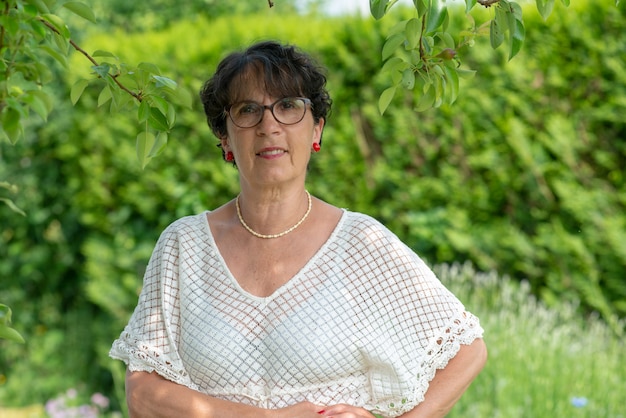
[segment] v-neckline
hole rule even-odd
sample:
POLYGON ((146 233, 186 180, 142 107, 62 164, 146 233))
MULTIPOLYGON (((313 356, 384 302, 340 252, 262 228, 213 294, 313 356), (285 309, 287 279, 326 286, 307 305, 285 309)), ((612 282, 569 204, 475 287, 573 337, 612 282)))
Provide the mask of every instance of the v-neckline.
POLYGON ((209 223, 208 218, 209 210, 203 213, 204 218, 203 222, 210 245, 214 248, 216 257, 229 280, 239 293, 250 299, 259 303, 267 303, 278 297, 288 288, 297 284, 303 276, 303 273, 308 270, 333 242, 342 228, 348 213, 347 209, 341 209, 342 213, 336 225, 328 238, 304 265, 291 277, 287 281, 277 288, 269 296, 258 296, 244 289, 231 271, 216 242, 209 223))

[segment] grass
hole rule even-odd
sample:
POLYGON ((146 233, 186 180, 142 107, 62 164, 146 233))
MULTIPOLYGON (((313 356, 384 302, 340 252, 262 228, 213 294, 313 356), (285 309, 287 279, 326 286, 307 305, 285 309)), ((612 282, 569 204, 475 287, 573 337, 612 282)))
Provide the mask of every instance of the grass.
POLYGON ((454 408, 449 417, 527 418, 584 417, 594 418, 605 417, 615 418, 626 417, 626 373, 625 340, 616 336, 597 316, 583 319, 573 304, 564 304, 555 308, 548 308, 532 296, 528 285, 490 274, 476 273, 470 265, 438 266, 436 271, 442 282, 466 304, 467 308, 478 316, 485 331, 485 338, 489 351, 489 360, 483 371, 454 408))
MULTIPOLYGON (((451 412, 449 418, 473 417, 478 418, 626 418, 626 348, 624 339, 618 337, 597 317, 583 318, 574 305, 564 303, 558 307, 548 308, 533 297, 527 284, 518 283, 494 273, 488 274, 476 272, 468 263, 464 265, 438 266, 435 270, 442 282, 462 300, 468 309, 480 318, 489 351, 489 359, 485 368, 451 412)), ((44 418, 42 406, 19 411, 0 408, 0 416, 10 418, 44 418)), ((69 388, 59 388, 60 394, 69 388)))

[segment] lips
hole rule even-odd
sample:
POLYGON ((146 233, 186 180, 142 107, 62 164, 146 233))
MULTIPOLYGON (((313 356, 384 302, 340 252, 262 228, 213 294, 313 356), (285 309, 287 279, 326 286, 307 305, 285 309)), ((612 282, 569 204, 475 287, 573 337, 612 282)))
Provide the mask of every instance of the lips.
POLYGON ((272 157, 281 155, 285 153, 286 153, 286 151, 282 149, 277 148, 274 148, 270 149, 265 149, 256 154, 259 156, 264 157, 272 157))

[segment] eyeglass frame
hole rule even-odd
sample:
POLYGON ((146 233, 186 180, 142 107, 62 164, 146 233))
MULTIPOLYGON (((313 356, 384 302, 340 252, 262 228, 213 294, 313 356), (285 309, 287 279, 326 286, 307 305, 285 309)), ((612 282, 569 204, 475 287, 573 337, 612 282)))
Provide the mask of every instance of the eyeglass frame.
POLYGON ((277 122, 283 125, 288 125, 286 126, 294 125, 300 122, 304 119, 307 109, 307 105, 312 108, 312 102, 309 98, 303 97, 293 96, 295 97, 284 97, 277 100, 269 105, 264 105, 257 102, 251 101, 243 101, 231 104, 223 110, 228 116, 234 125, 238 127, 243 129, 250 128, 254 127, 260 124, 263 120, 265 113, 265 109, 269 110, 272 115, 277 122), (274 112, 274 106, 285 99, 293 99, 300 100, 304 102, 304 111, 301 118, 297 121, 292 123, 285 123, 279 120, 276 116, 274 112), (233 106, 240 104, 241 103, 248 103, 257 105, 262 108, 261 116, 258 122, 253 125, 249 126, 241 126, 236 123, 233 117, 230 112, 233 106))

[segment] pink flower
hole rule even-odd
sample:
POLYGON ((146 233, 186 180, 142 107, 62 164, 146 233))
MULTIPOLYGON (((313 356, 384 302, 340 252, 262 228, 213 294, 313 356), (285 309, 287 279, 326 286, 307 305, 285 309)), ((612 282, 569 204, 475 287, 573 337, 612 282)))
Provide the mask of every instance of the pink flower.
POLYGON ((95 405, 103 409, 105 409, 109 406, 110 402, 108 398, 100 393, 94 393, 91 397, 91 402, 95 405))

